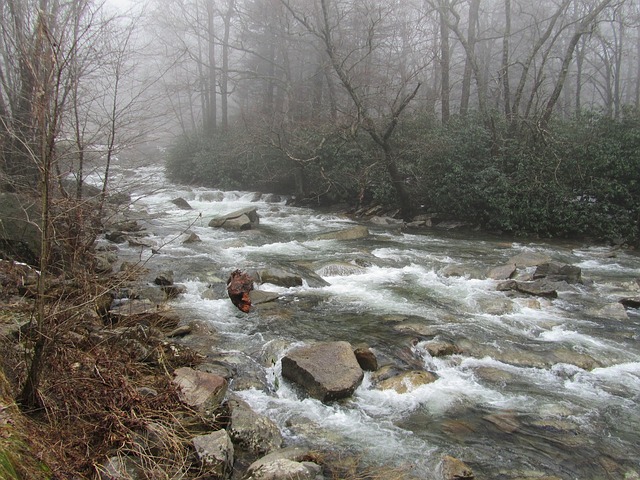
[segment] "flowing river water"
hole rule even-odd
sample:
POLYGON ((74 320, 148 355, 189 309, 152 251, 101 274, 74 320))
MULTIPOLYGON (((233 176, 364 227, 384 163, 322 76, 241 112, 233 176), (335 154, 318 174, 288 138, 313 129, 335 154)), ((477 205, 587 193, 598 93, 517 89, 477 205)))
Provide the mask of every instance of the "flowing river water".
POLYGON ((187 317, 206 322, 218 331, 216 346, 239 364, 239 378, 248 369, 258 382, 232 381, 230 388, 279 426, 288 444, 302 444, 360 455, 366 464, 398 466, 417 478, 433 479, 444 454, 464 460, 481 479, 639 479, 640 467, 640 315, 637 310, 622 311, 618 299, 639 296, 640 256, 632 252, 578 244, 558 244, 456 234, 432 229, 417 233, 370 226, 371 237, 354 241, 316 240, 319 234, 355 225, 351 219, 294 207, 248 192, 224 192, 170 184, 159 166, 117 171, 114 182, 128 183, 134 201, 131 210, 148 213, 146 227, 160 254, 126 246, 123 253, 139 257, 155 270, 173 270, 176 283, 186 284, 187 292, 172 303, 187 317), (434 372, 439 379, 403 393, 373 388, 370 372, 350 399, 326 404, 307 398, 280 376, 280 359, 291 347, 327 340, 346 340, 356 346, 369 345, 382 365, 387 363, 434 372), (537 252, 582 269, 583 284, 567 285, 551 300, 496 291, 497 281, 486 279, 484 272, 523 252, 537 252), (244 315, 225 297, 206 295, 212 284, 223 282, 232 270, 279 266, 311 268, 328 282, 328 287, 262 285, 257 288, 278 292, 281 298, 244 315), (231 232, 207 227, 210 218, 249 206, 257 206, 261 224, 257 230, 231 232), (455 343, 463 353, 433 359, 424 345, 433 339, 455 343), (177 239, 187 228, 197 234, 203 242, 184 245, 177 239), (178 196, 187 200, 194 210, 181 210, 169 202, 178 196), (464 269, 466 276, 447 276, 444 269, 453 265, 464 269))

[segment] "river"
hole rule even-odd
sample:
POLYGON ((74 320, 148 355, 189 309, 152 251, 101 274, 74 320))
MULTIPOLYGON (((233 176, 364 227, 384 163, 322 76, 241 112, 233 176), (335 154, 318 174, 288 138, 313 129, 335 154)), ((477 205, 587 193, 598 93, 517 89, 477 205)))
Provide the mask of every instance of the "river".
POLYGON ((226 192, 172 185, 157 166, 115 170, 114 185, 127 186, 133 197, 132 210, 149 214, 146 226, 160 253, 127 246, 124 253, 142 260, 155 270, 173 270, 175 281, 187 286, 187 292, 172 303, 188 317, 206 322, 218 332, 217 348, 242 361, 240 378, 247 369, 260 382, 233 381, 230 386, 256 410, 276 422, 289 444, 302 444, 360 455, 367 465, 395 465, 417 478, 432 479, 444 454, 464 460, 481 479, 553 478, 568 479, 638 479, 640 471, 640 316, 637 310, 620 311, 619 298, 639 296, 640 257, 633 252, 589 245, 518 240, 429 230, 414 232, 370 226, 371 238, 353 241, 315 240, 318 234, 355 225, 352 219, 289 206, 249 192, 226 192), (438 375, 438 380, 401 393, 373 388, 370 372, 351 399, 327 404, 307 398, 280 376, 280 358, 292 347, 325 340, 343 340, 371 347, 380 362, 428 370, 438 375), (244 315, 226 299, 205 295, 211 285, 220 282, 234 269, 300 265, 319 273, 330 285, 312 288, 307 284, 291 288, 263 285, 258 288, 280 293, 280 299, 244 315), (582 269, 583 284, 566 285, 554 300, 496 291, 497 281, 487 279, 482 273, 523 252, 537 252, 582 269), (229 232, 207 226, 210 218, 249 206, 258 207, 260 228, 244 232, 229 232), (433 359, 425 347, 433 339, 455 343, 462 353, 433 359), (186 229, 195 232, 203 242, 186 245, 177 240, 186 229), (187 200, 194 210, 181 210, 169 202, 178 196, 187 200), (468 273, 460 277, 443 274, 453 264, 468 273))

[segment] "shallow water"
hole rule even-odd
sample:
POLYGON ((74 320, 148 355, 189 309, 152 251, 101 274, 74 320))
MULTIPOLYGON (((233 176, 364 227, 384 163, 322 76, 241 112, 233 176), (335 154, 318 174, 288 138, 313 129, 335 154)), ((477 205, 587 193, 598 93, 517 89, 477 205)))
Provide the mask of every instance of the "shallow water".
POLYGON ((464 236, 433 230, 417 234, 371 227, 372 238, 346 242, 314 239, 318 234, 351 226, 354 222, 338 216, 264 201, 267 197, 245 192, 224 192, 170 185, 157 167, 116 173, 116 181, 129 184, 133 194, 133 208, 156 216, 146 225, 161 254, 152 256, 149 250, 129 247, 123 252, 146 261, 154 269, 173 269, 176 283, 186 284, 188 292, 174 303, 190 316, 210 323, 221 334, 220 348, 249 355, 266 379, 266 387, 238 391, 256 410, 274 419, 290 444, 300 443, 361 454, 367 463, 401 466, 418 478, 434 478, 442 455, 452 455, 471 465, 478 478, 496 479, 539 478, 544 475, 567 479, 633 479, 640 470, 640 408, 640 315, 631 309, 622 317, 616 303, 620 297, 640 295, 635 279, 640 277, 640 257, 632 252, 618 251, 612 259, 609 248, 464 236), (280 376, 280 360, 288 348, 325 339, 369 345, 382 362, 435 371, 439 380, 401 394, 373 389, 369 373, 351 399, 326 405, 304 396, 280 376), (323 276, 329 285, 321 288, 263 285, 258 288, 279 292, 282 298, 273 305, 243 315, 227 299, 207 300, 202 297, 209 284, 222 281, 233 269, 302 265, 323 276), (553 301, 495 291, 497 282, 483 278, 486 271, 521 252, 538 252, 582 268, 584 285, 566 286, 553 301), (257 206, 261 224, 257 231, 227 232, 206 226, 210 218, 248 206, 257 206), (431 358, 424 343, 433 337, 457 343, 464 353, 442 358, 431 358), (462 265, 470 274, 463 277, 446 277, 441 270, 449 265, 462 265), (203 242, 184 246, 176 239, 188 229, 199 235, 203 242), (180 210, 169 202, 178 196, 187 199, 194 211, 180 210))

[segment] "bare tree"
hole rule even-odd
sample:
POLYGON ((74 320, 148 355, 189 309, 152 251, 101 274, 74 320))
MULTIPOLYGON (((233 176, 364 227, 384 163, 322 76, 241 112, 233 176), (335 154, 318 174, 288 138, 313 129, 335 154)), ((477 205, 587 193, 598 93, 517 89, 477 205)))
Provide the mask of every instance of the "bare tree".
POLYGON ((358 67, 372 55, 374 49, 378 47, 375 43, 376 29, 382 17, 380 10, 371 11, 372 15, 368 19, 368 34, 366 43, 345 52, 340 50, 336 37, 345 34, 342 30, 345 11, 339 9, 338 5, 328 0, 320 0, 318 14, 314 20, 302 12, 293 8, 288 0, 281 0, 296 20, 306 28, 309 33, 321 39, 334 71, 340 81, 355 109, 355 122, 352 127, 364 129, 382 152, 385 167, 396 193, 402 214, 407 218, 411 216, 413 206, 397 162, 397 154, 394 150, 391 139, 401 115, 415 97, 420 87, 420 82, 416 82, 412 88, 405 92, 407 84, 401 84, 396 91, 388 113, 383 117, 374 117, 368 100, 366 83, 356 83, 358 67))

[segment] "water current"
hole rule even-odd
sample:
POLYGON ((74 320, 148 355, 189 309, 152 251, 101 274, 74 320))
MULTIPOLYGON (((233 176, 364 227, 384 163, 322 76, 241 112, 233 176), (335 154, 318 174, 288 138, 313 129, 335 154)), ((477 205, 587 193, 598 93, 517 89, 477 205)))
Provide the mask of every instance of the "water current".
POLYGON ((278 425, 289 445, 302 444, 360 455, 367 464, 401 467, 417 478, 433 479, 443 455, 453 455, 471 466, 478 478, 638 479, 640 471, 640 315, 636 309, 623 310, 618 299, 639 296, 640 256, 634 252, 599 246, 519 240, 454 233, 433 229, 416 232, 370 226, 371 237, 357 241, 317 240, 319 234, 353 226, 355 222, 344 217, 286 205, 266 195, 177 186, 167 181, 160 167, 145 167, 117 173, 115 183, 128 184, 134 201, 131 210, 148 213, 146 227, 160 254, 125 246, 154 269, 173 270, 175 281, 186 285, 187 292, 172 303, 188 316, 209 323, 219 333, 217 347, 242 360, 263 383, 231 382, 231 389, 278 425), (328 340, 343 340, 371 347, 380 362, 435 372, 437 381, 402 392, 374 389, 370 372, 351 399, 325 404, 307 397, 281 377, 280 360, 290 347, 328 340), (486 271, 523 252, 537 252, 582 269, 583 283, 561 287, 555 300, 496 291, 497 281, 486 279, 486 271), (226 298, 213 298, 205 294, 212 283, 221 282, 233 269, 308 267, 329 282, 327 287, 261 285, 257 288, 279 293, 280 299, 244 315, 226 298), (207 226, 210 218, 249 206, 258 207, 259 229, 232 233, 207 226), (424 346, 433 339, 454 343, 462 352, 434 359, 424 346), (186 229, 195 232, 203 242, 186 245, 177 240, 186 229), (178 196, 187 200, 194 209, 186 212, 169 202, 178 196), (444 274, 454 265, 466 273, 460 277, 444 274))

